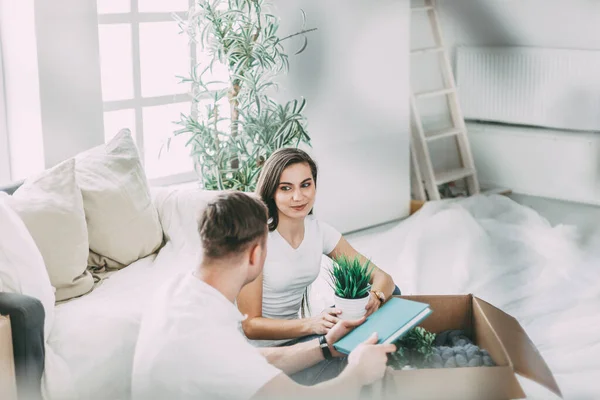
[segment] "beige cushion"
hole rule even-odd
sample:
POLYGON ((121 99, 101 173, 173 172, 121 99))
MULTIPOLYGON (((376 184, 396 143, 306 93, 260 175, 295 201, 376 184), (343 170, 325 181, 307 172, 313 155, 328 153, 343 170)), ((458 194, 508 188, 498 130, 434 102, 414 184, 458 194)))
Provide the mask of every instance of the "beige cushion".
POLYGON ((23 220, 42 256, 52 285, 56 288, 56 300, 60 301, 82 295, 90 291, 93 285, 93 277, 86 271, 88 255, 88 237, 81 193, 77 185, 75 175, 75 160, 68 160, 25 182, 9 199, 9 204, 23 220))
POLYGON ((156 251, 162 245, 163 235, 157 212, 152 203, 146 177, 135 145, 128 129, 123 129, 109 143, 94 148, 76 156, 76 169, 77 181, 82 192, 89 237, 90 256, 89 265, 118 268, 125 266, 156 251))

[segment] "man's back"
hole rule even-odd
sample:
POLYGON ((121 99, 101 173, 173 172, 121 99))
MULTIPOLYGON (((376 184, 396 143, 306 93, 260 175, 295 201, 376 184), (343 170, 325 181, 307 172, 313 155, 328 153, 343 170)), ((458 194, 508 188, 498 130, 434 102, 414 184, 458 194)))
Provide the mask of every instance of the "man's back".
POLYGON ((176 277, 159 289, 143 317, 134 359, 132 389, 133 400, 177 398, 184 399, 249 399, 263 386, 281 372, 266 361, 259 351, 247 342, 239 327, 242 317, 237 308, 218 291, 189 273, 176 277))

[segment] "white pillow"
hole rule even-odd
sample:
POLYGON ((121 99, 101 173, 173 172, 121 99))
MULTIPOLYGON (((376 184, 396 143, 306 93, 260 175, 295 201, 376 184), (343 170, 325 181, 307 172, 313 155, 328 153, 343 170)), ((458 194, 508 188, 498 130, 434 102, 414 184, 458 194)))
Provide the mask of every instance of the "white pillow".
POLYGON ((94 148, 76 156, 76 171, 77 181, 82 192, 89 237, 90 257, 88 261, 90 265, 117 268, 126 266, 139 259, 155 252, 162 245, 163 235, 157 212, 151 200, 145 174, 135 145, 128 129, 122 129, 109 143, 94 148))
POLYGON ((51 332, 54 316, 55 296, 42 256, 26 226, 8 203, 10 196, 0 191, 0 280, 2 284, 2 291, 9 293, 17 293, 27 295, 38 299, 42 303, 45 312, 44 335, 46 340, 51 332))
POLYGON ((75 161, 71 159, 43 172, 35 178, 29 179, 14 193, 9 203, 22 219, 41 253, 52 284, 56 289, 56 300, 60 301, 83 295, 93 288, 93 278, 87 270, 88 248, 88 236, 82 198, 75 176, 75 161))
POLYGON ((198 218, 209 202, 222 192, 216 191, 203 190, 199 188, 155 188, 153 191, 154 202, 158 211, 166 240, 171 242, 175 249, 179 251, 197 255, 201 253, 202 247, 198 230, 198 218))

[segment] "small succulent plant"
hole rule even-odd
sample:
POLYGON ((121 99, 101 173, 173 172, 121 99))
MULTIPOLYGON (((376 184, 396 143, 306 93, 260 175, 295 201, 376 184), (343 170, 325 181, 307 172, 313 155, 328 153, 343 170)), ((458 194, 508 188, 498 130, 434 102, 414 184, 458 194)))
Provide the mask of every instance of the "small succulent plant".
POLYGON ((331 286, 334 291, 336 296, 346 299, 359 299, 368 296, 370 289, 370 283, 372 274, 374 267, 370 267, 370 261, 362 262, 359 257, 351 258, 342 255, 335 258, 333 266, 329 272, 331 279, 331 286))

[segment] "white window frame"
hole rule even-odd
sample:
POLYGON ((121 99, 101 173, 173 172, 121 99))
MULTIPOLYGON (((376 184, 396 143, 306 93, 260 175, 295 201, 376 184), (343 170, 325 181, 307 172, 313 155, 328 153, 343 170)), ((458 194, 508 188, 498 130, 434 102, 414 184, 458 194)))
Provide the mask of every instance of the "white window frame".
MULTIPOLYGON (((131 0, 131 11, 127 13, 98 14, 98 25, 131 24, 132 57, 133 67, 133 99, 103 101, 103 112, 133 109, 135 116, 135 139, 143 165, 145 163, 143 118, 142 111, 144 107, 165 105, 191 101, 190 95, 186 93, 147 97, 143 97, 141 91, 140 44, 140 24, 148 22, 174 22, 173 13, 186 19, 186 12, 139 12, 138 0, 131 0)), ((154 186, 160 186, 178 184, 194 181, 199 179, 195 171, 190 171, 157 178, 149 179, 149 183, 154 186)), ((197 58, 195 43, 190 43, 190 52, 191 67, 195 66, 197 58)), ((189 0, 189 7, 193 6, 195 1, 189 0)))
POLYGON ((11 162, 9 145, 10 145, 8 134, 8 127, 6 103, 6 94, 4 82, 4 73, 2 53, 2 42, 0 36, 0 184, 11 182, 12 177, 11 170, 11 162))

